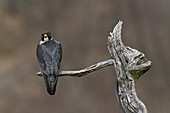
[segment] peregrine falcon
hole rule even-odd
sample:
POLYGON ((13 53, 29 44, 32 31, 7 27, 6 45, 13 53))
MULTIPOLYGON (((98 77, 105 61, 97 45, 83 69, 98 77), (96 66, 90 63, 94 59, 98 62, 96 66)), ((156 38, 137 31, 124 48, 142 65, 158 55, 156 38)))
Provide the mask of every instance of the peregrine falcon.
POLYGON ((55 93, 57 83, 59 74, 59 70, 61 65, 62 54, 62 50, 61 43, 53 39, 50 32, 45 32, 41 34, 41 40, 37 47, 36 54, 40 70, 44 79, 45 84, 47 89, 47 91, 50 95, 54 95, 55 93))

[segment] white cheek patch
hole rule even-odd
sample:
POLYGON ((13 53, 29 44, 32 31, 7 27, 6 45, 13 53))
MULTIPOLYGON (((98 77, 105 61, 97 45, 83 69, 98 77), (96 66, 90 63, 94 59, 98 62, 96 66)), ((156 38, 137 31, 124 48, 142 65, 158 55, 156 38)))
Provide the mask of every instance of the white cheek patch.
POLYGON ((43 39, 45 40, 44 41, 40 41, 40 45, 48 41, 49 41, 48 37, 43 39))
POLYGON ((46 38, 44 38, 44 42, 45 42, 49 41, 48 37, 46 38))
POLYGON ((44 43, 44 41, 40 41, 39 45, 40 43, 40 45, 44 43))
MULTIPOLYGON (((43 41, 41 40, 39 44, 41 45, 42 44, 48 41, 49 41, 48 37, 43 39, 45 40, 43 41)), ((53 39, 52 37, 51 40, 53 39)))

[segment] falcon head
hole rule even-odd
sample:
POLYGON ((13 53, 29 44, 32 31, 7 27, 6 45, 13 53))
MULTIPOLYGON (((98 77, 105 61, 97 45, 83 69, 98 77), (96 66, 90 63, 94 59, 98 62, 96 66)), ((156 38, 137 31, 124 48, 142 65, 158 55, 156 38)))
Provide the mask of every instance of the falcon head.
POLYGON ((40 44, 42 44, 49 41, 50 40, 52 40, 52 37, 50 32, 46 31, 47 32, 43 32, 41 35, 41 39, 40 44))

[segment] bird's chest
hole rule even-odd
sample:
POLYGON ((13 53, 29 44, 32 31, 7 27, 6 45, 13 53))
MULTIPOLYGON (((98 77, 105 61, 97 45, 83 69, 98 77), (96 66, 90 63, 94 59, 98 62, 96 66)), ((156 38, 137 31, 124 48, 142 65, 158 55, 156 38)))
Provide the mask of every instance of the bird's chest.
POLYGON ((42 47, 45 54, 54 55, 54 54, 56 50, 56 48, 54 44, 52 43, 47 43, 46 45, 42 45, 44 46, 42 47))
POLYGON ((54 62, 55 58, 56 55, 54 54, 56 54, 58 50, 56 45, 52 42, 47 43, 49 42, 46 43, 43 45, 42 46, 44 59, 46 62, 52 64, 50 63, 54 62))

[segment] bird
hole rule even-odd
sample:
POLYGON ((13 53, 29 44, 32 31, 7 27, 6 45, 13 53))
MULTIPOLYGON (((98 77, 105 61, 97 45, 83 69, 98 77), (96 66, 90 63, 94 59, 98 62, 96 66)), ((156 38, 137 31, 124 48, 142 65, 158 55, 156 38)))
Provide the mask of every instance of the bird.
POLYGON ((56 90, 56 86, 58 81, 59 71, 61 66, 62 54, 62 48, 61 43, 52 38, 51 32, 46 31, 41 34, 41 40, 38 45, 36 51, 36 55, 40 71, 41 71, 42 75, 43 78, 46 86, 47 91, 50 95, 54 95, 56 90))

